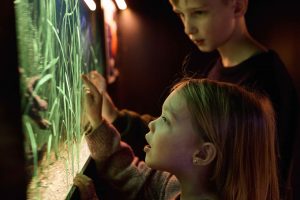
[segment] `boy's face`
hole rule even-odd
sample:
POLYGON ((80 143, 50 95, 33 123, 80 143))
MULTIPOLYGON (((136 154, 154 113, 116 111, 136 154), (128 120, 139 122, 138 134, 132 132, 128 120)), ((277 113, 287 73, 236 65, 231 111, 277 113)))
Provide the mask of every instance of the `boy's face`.
POLYGON ((194 152, 199 146, 200 138, 196 130, 192 125, 192 117, 190 113, 185 99, 178 93, 177 89, 171 93, 165 101, 162 109, 162 113, 160 117, 148 124, 150 131, 145 135, 148 144, 145 148, 146 156, 145 160, 147 165, 152 168, 173 173, 185 171, 187 165, 192 164, 192 157, 194 152))
POLYGON ((198 47, 201 51, 205 52, 209 52, 219 48, 226 44, 226 42, 230 40, 234 30, 236 19, 234 13, 234 1, 230 0, 225 4, 223 0, 178 0, 176 4, 171 0, 170 1, 173 8, 174 12, 178 14, 182 21, 185 28, 185 32, 189 37, 198 47))

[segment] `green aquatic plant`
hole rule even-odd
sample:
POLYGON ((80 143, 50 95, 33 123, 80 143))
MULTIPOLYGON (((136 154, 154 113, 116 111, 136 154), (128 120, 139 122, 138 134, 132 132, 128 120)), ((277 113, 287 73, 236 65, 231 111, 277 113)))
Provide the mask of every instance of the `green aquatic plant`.
MULTIPOLYGON (((81 21, 82 15, 82 1, 78 0, 63 0, 59 1, 55 0, 16 0, 15 4, 19 53, 19 61, 22 74, 22 100, 23 114, 30 116, 30 111, 32 111, 33 101, 38 97, 47 102, 47 108, 36 113, 43 119, 49 122, 47 127, 43 130, 29 117, 24 118, 24 133, 27 137, 25 144, 27 152, 31 152, 33 158, 34 176, 39 176, 39 167, 45 168, 60 159, 63 159, 65 173, 66 187, 70 184, 70 176, 74 176, 79 169, 80 151, 80 146, 82 139, 82 82, 79 76, 83 73, 95 69, 103 73, 103 63, 98 61, 102 59, 101 50, 101 44, 90 41, 90 36, 88 28, 84 29, 81 21), (45 152, 47 164, 39 166, 39 151, 46 143, 46 148, 45 152), (29 96, 24 95, 28 89, 26 81, 32 77, 38 77, 29 96), (68 155, 60 155, 65 151, 68 155)), ((36 187, 41 186, 37 184, 36 187)))
POLYGON ((38 156, 37 145, 33 130, 32 131, 32 127, 30 123, 26 122, 25 124, 26 128, 30 141, 31 146, 32 148, 34 168, 33 171, 33 176, 37 176, 38 174, 38 169, 37 171, 38 163, 38 156))

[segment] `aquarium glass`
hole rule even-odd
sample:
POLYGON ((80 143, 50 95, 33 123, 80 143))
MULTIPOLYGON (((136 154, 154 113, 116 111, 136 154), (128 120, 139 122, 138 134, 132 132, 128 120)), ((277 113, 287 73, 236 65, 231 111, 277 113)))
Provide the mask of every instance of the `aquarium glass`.
POLYGON ((76 173, 80 172, 89 154, 82 136, 84 123, 82 100, 82 82, 79 75, 92 70, 97 70, 103 74, 105 57, 101 42, 104 37, 101 33, 101 18, 98 11, 91 11, 86 5, 85 0, 15 0, 18 46, 19 66, 22 97, 23 129, 25 137, 25 146, 27 162, 26 169, 29 177, 28 192, 28 199, 64 199, 69 191, 76 173))

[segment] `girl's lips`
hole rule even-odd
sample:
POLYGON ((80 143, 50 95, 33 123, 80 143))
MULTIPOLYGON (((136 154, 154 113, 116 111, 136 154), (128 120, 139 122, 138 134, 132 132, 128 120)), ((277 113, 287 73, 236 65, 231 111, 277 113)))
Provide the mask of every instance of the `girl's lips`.
POLYGON ((144 152, 146 152, 146 153, 150 151, 151 147, 150 145, 146 145, 144 148, 144 152))

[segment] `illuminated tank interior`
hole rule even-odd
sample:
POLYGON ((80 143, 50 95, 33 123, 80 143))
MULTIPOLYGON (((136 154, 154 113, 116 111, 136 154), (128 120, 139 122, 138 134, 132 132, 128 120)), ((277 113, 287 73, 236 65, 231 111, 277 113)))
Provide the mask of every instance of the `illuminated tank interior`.
POLYGON ((64 199, 72 186, 74 174, 80 172, 90 154, 82 137, 83 128, 82 83, 80 74, 96 69, 101 73, 105 73, 104 64, 105 60, 102 44, 101 21, 99 13, 90 10, 84 1, 78 0, 48 0, 44 1, 36 0, 16 0, 15 5, 19 58, 19 70, 21 77, 22 116, 25 139, 26 169, 30 179, 27 195, 29 199, 64 199))

